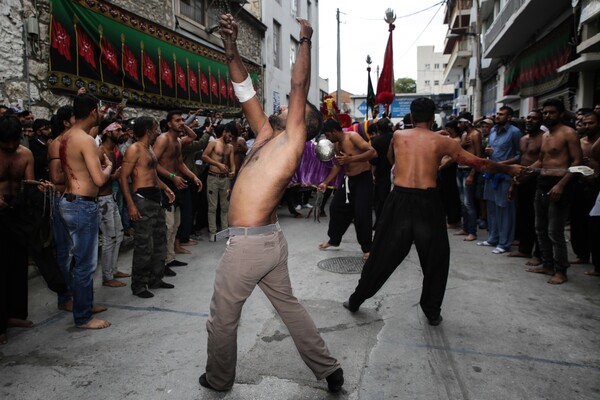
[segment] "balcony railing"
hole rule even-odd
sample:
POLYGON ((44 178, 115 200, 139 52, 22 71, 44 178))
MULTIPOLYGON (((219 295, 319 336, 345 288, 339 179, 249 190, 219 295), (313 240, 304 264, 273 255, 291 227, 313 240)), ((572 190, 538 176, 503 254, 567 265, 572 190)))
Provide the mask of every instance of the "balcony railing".
POLYGON ((487 50, 505 27, 512 16, 526 3, 531 0, 508 0, 505 5, 499 13, 485 35, 484 42, 485 47, 487 50))

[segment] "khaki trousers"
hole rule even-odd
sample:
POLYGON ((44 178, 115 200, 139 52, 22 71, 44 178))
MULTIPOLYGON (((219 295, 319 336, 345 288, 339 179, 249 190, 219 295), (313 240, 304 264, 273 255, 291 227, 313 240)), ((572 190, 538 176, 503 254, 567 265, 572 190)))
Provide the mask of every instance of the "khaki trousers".
POLYGON ((276 310, 287 327, 302 359, 319 380, 325 378, 339 368, 339 363, 330 354, 312 319, 304 308, 293 295, 287 266, 288 252, 287 242, 282 232, 278 231, 272 233, 249 236, 232 236, 216 272, 213 295, 210 308, 210 316, 207 322, 208 340, 208 353, 206 369, 206 378, 212 387, 219 390, 226 390, 232 387, 235 379, 237 356, 237 329, 243 304, 258 284, 276 310))
POLYGON ((175 252, 174 248, 176 236, 180 223, 181 216, 179 207, 171 206, 171 211, 165 211, 165 221, 167 229, 166 231, 167 239, 167 256, 165 262, 167 264, 174 260, 175 260, 175 252))
POLYGON ((228 229, 228 215, 229 201, 227 198, 228 193, 227 192, 231 186, 231 180, 226 177, 219 177, 208 175, 207 179, 208 218, 208 226, 210 234, 217 234, 216 216, 217 206, 218 201, 220 205, 220 211, 221 230, 228 229))

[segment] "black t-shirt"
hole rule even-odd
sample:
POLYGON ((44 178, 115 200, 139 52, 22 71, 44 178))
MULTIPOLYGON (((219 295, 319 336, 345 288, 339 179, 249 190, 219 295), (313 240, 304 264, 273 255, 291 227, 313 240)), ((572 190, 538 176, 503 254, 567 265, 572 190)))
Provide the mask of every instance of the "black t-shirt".
POLYGON ((390 181, 390 173, 392 166, 389 162, 387 157, 388 149, 392 139, 393 135, 390 133, 377 136, 372 141, 372 146, 376 151, 379 156, 374 159, 370 160, 370 163, 376 167, 375 173, 375 177, 379 180, 383 180, 390 181))
POLYGON ((34 162, 34 175, 36 180, 49 180, 49 164, 47 156, 48 154, 48 148, 47 143, 42 142, 39 138, 35 137, 30 140, 29 147, 33 154, 34 162))

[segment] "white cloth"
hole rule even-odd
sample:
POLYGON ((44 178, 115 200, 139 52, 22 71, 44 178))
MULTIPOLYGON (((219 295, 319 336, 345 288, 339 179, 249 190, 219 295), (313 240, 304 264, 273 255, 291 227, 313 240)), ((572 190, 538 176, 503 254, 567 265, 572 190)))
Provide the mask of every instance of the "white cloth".
POLYGON ((594 207, 591 210, 589 215, 592 216, 600 216, 600 193, 599 193, 596 200, 594 207))

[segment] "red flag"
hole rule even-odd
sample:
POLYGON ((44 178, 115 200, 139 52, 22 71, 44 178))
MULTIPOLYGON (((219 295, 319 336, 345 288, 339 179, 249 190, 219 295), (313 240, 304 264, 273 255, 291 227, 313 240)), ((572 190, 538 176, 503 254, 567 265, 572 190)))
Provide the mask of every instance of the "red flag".
POLYGON ((103 38, 101 42, 102 64, 107 66, 107 67, 113 74, 117 75, 119 70, 118 65, 116 52, 110 43, 104 38, 103 38))
POLYGON ((395 27, 393 24, 389 24, 389 36, 384 58, 383 68, 378 81, 376 99, 377 103, 388 105, 392 103, 394 99, 394 87, 393 64, 393 45, 392 34, 395 27))
POLYGON ((197 78, 194 72, 188 66, 189 84, 192 91, 197 94, 198 92, 198 83, 197 78))
POLYGON ((177 83, 181 88, 187 91, 186 80, 186 78, 184 70, 176 63, 175 62, 175 66, 177 83))
POLYGON ((156 67, 151 58, 146 54, 145 53, 143 58, 144 70, 144 76, 151 82, 155 85, 157 84, 156 79, 156 67))
POLYGON ((228 86, 228 88, 229 98, 235 101, 236 97, 234 93, 233 86, 231 80, 229 80, 227 84, 228 86))
POLYGON ((138 80, 138 62, 133 52, 125 45, 123 47, 123 67, 124 71, 130 75, 130 76, 136 80, 138 80))
POLYGON ((227 87, 224 80, 220 77, 219 76, 219 80, 220 94, 222 98, 227 98, 227 87))
POLYGON ((214 96, 218 96, 218 87, 217 80, 213 77, 215 76, 210 75, 211 85, 211 91, 214 96))
POLYGON ((168 87, 172 89, 173 88, 172 71, 170 67, 164 59, 161 59, 161 79, 165 82, 168 87))
POLYGON ((52 23, 52 48, 57 49, 58 53, 64 57, 69 61, 71 61, 70 44, 70 37, 62 25, 57 20, 53 18, 52 23))
POLYGON ((200 73, 200 81, 201 91, 206 95, 208 95, 209 94, 208 81, 205 75, 201 72, 200 73))
POLYGON ((96 68, 96 63, 94 55, 94 49, 93 44, 91 40, 87 34, 81 30, 79 26, 77 26, 78 46, 79 55, 84 58, 84 60, 94 68, 96 68))

